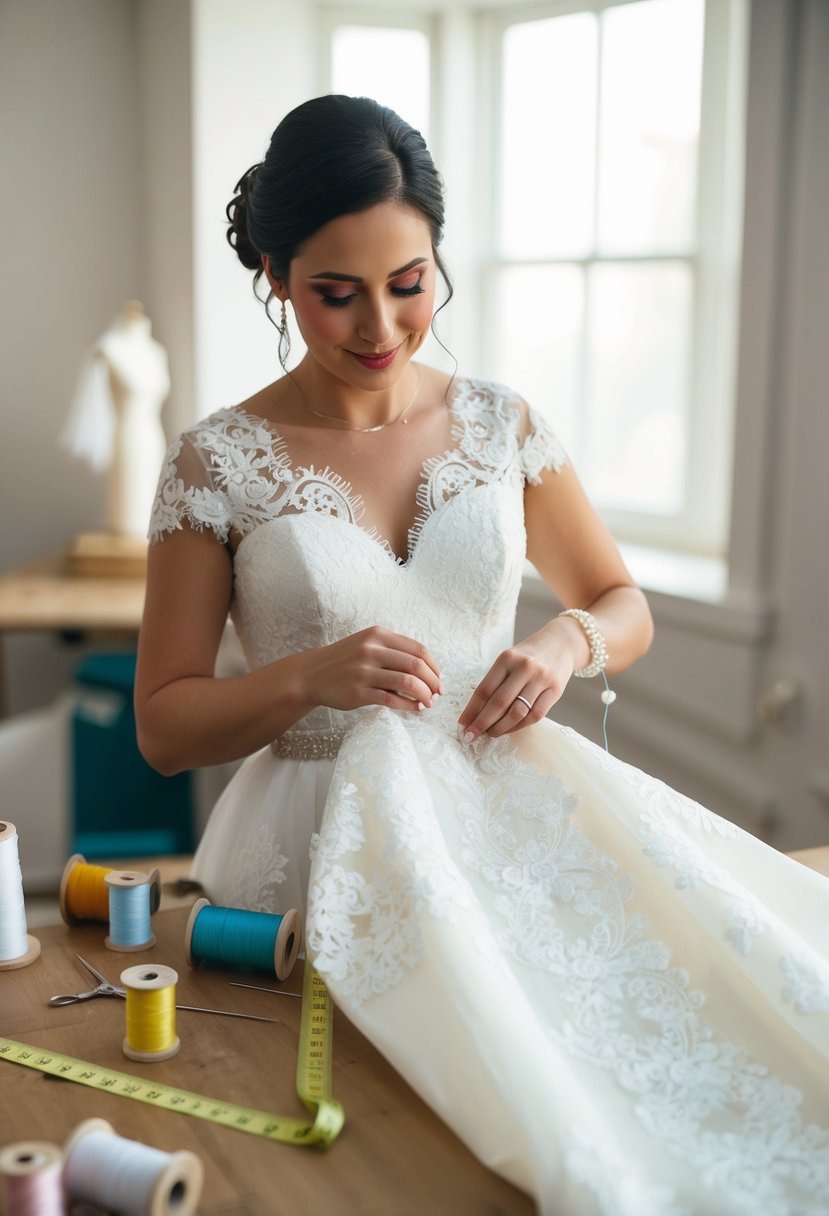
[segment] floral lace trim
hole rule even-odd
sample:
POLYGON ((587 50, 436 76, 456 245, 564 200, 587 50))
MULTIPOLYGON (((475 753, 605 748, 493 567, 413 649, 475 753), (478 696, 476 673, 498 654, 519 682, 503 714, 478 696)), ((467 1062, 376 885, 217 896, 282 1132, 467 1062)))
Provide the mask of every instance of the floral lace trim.
POLYGON ((348 481, 328 467, 292 466, 285 441, 264 420, 235 408, 221 409, 171 443, 160 478, 149 529, 150 542, 158 541, 165 533, 181 529, 184 519, 198 532, 211 527, 220 542, 227 543, 231 530, 244 537, 259 525, 288 512, 318 512, 358 526, 398 564, 406 564, 414 552, 427 519, 466 488, 522 475, 535 484, 546 467, 558 472, 567 456, 545 419, 531 410, 532 432, 520 443, 515 395, 503 386, 465 379, 457 384, 451 407, 453 416, 452 437, 459 446, 424 462, 416 497, 416 517, 408 533, 408 554, 402 559, 375 527, 363 527, 364 503, 348 481), (177 469, 185 438, 209 458, 209 487, 186 486, 177 469))
POLYGON ((608 1144, 578 1129, 572 1133, 571 1142, 565 1153, 565 1164, 569 1174, 595 1196, 601 1216, 648 1216, 656 1213, 660 1216, 695 1216, 687 1206, 678 1204, 671 1188, 650 1182, 633 1161, 617 1152, 608 1144))
MULTIPOLYGON (((676 889, 694 891, 704 886, 730 896, 731 902, 723 905, 723 940, 744 958, 751 954, 755 939, 767 936, 773 928, 773 921, 761 903, 732 878, 727 869, 713 861, 678 825, 677 821, 703 835, 713 833, 725 839, 736 839, 740 832, 736 826, 662 783, 648 777, 604 752, 569 728, 561 727, 561 731, 584 748, 592 749, 602 767, 635 788, 643 803, 638 834, 645 854, 653 864, 676 871, 676 889)), ((829 969, 820 959, 803 949, 795 956, 781 956, 777 961, 785 981, 780 994, 781 1001, 791 1004, 800 1016, 829 1012, 829 969)))
MULTIPOLYGON (((299 513, 313 511, 357 524, 365 511, 361 497, 353 492, 351 484, 327 467, 318 470, 312 465, 293 469, 284 439, 273 434, 267 425, 250 415, 226 408, 180 437, 170 447, 160 481, 150 525, 150 541, 156 540, 165 532, 181 528, 184 517, 197 532, 211 526, 221 543, 227 543, 231 528, 244 537, 256 527, 288 511, 299 513), (185 437, 190 437, 195 448, 210 455, 213 488, 185 487, 176 470, 185 437)), ((363 529, 374 541, 384 543, 374 529, 363 529)))
MULTIPOLYGON (((467 888, 428 811, 421 766, 450 787, 461 831, 463 865, 490 887, 498 954, 559 979, 546 1031, 574 1058, 612 1075, 629 1097, 629 1111, 659 1144, 694 1174, 711 1195, 727 1194, 730 1211, 773 1216, 819 1216, 829 1184, 829 1132, 802 1119, 802 1092, 784 1084, 738 1046, 717 1037, 701 1015, 706 994, 692 988, 687 971, 672 965, 669 945, 652 935, 645 915, 629 912, 635 883, 575 825, 576 798, 561 779, 520 760, 511 740, 478 740, 470 749, 416 718, 406 728, 418 758, 407 761, 405 746, 395 745, 393 766, 376 762, 397 740, 367 729, 346 741, 339 760, 361 771, 360 788, 332 789, 332 820, 325 826, 311 885, 309 946, 321 971, 356 1003, 390 988, 421 961, 421 918, 452 915, 467 888), (368 830, 384 861, 369 878, 347 864, 345 854, 362 852, 368 830), (343 796, 349 805, 344 825, 336 826, 343 796)), ((592 1184, 602 1212, 625 1214, 636 1211, 685 1212, 665 1189, 629 1173, 621 1192, 611 1188, 607 1177, 592 1184)), ((787 968, 791 999, 807 1007, 822 1007, 824 992, 807 965, 787 968)), ((574 1143, 566 1162, 575 1179, 586 1181, 584 1147, 574 1143)), ((719 830, 716 821, 706 822, 690 804, 683 814, 691 830, 719 830)), ((696 865, 682 874, 692 883, 702 871, 696 865)))
POLYGON ((516 407, 517 398, 511 390, 499 384, 467 379, 458 383, 452 403, 452 437, 459 446, 424 462, 422 480, 417 492, 418 513, 408 535, 408 551, 413 554, 427 520, 450 500, 469 488, 504 480, 514 471, 517 477, 523 473, 532 484, 538 483, 545 468, 557 473, 567 460, 566 453, 547 422, 536 411, 530 411, 532 429, 522 443, 518 428, 520 419, 516 407))
POLYGON ((307 946, 320 973, 337 983, 338 999, 347 998, 355 1008, 399 983, 405 972, 416 968, 423 954, 421 914, 451 918, 459 909, 469 906, 469 897, 455 880, 438 825, 421 817, 420 785, 400 780, 400 772, 372 771, 373 746, 364 747, 360 728, 345 739, 329 793, 328 805, 336 808, 335 822, 327 821, 313 843, 306 929, 307 946), (367 877, 341 863, 350 854, 359 854, 365 845, 367 825, 383 831, 382 863, 367 877), (366 773, 360 788, 342 777, 343 767, 366 773))
POLYGON ((286 881, 285 871, 290 861, 281 851, 268 825, 262 825, 247 847, 236 855, 232 874, 228 887, 227 901, 230 906, 243 908, 253 911, 272 912, 278 901, 277 888, 286 881))
MULTIPOLYGON (((646 918, 624 912, 634 893, 633 883, 574 824, 575 797, 565 794, 561 781, 520 762, 505 740, 479 745, 479 771, 491 777, 484 795, 460 801, 466 845, 464 860, 491 882, 505 925, 501 945, 523 961, 562 977, 562 996, 573 1012, 557 1034, 573 1055, 613 1073, 622 1087, 636 1095, 634 1110, 641 1123, 678 1158, 692 1167, 712 1192, 723 1187, 737 1209, 766 1216, 789 1216, 793 1210, 785 1193, 795 1186, 818 1201, 796 1209, 817 1216, 829 1185, 829 1132, 801 1120, 802 1093, 782 1083, 737 1046, 716 1039, 699 1014, 706 996, 690 988, 688 973, 670 965, 670 950, 661 940, 646 937, 646 918), (538 830, 532 841, 519 846, 509 823, 520 819, 538 821, 538 830), (561 911, 566 907, 587 923, 580 939, 561 931, 561 911), (737 1128, 726 1133, 715 1130, 724 1112, 741 1115, 737 1128)), ((826 1007, 827 991, 805 957, 785 968, 793 1001, 801 1003, 804 1012, 826 1007)), ((443 747, 436 769, 454 779, 459 771, 443 747)))
POLYGON ((804 1015, 820 1013, 829 1013, 829 978, 825 966, 821 966, 804 948, 792 955, 779 959, 779 965, 786 981, 782 993, 782 1000, 793 1005, 797 1013, 804 1015))

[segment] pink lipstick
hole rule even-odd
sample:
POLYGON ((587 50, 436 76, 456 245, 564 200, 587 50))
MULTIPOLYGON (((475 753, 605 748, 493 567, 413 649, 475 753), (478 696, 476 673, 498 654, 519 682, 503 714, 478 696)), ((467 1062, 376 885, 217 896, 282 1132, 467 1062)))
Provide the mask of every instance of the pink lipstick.
POLYGON ((348 351, 355 359, 367 368, 374 370, 381 370, 387 368, 394 360, 400 348, 401 344, 389 351, 374 355, 348 351))

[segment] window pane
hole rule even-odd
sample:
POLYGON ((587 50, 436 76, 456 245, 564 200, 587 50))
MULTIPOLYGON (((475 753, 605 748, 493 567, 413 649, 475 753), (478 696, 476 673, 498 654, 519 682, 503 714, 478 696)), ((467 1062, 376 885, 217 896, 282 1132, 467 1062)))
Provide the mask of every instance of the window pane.
POLYGON ((387 27, 346 25, 335 28, 332 39, 332 92, 356 96, 368 96, 393 109, 429 141, 430 79, 429 43, 426 34, 418 30, 387 27))
POLYGON ((580 356, 584 319, 584 272, 571 266, 513 267, 502 270, 495 281, 497 302, 495 356, 496 377, 521 393, 530 404, 547 414, 565 446, 572 450, 576 441, 576 406, 578 395, 580 356))
POLYGON ((575 15, 512 25, 504 33, 502 62, 500 238, 503 256, 510 258, 582 255, 592 247, 597 74, 598 26, 594 14, 575 15))
POLYGON ((588 278, 587 334, 590 375, 584 457, 580 470, 594 499, 599 505, 625 510, 671 514, 681 509, 684 499, 687 449, 690 358, 691 273, 687 264, 671 263, 654 265, 602 265, 593 267, 588 278))
POLYGON ((607 11, 603 17, 598 239, 601 253, 685 249, 695 240, 696 169, 699 128, 704 12, 703 0, 644 0, 607 11))

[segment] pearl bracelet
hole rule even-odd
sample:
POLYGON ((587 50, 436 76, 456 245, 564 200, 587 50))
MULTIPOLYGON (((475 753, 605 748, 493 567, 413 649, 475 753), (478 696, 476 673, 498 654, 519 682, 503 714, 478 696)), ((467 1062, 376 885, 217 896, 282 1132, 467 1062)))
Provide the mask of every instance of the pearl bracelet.
POLYGON ((590 647, 591 659, 589 665, 573 672, 574 676, 581 678, 589 678, 601 674, 607 665, 609 655, 605 639, 596 624, 594 617, 586 610, 572 608, 563 611, 558 615, 572 617, 577 620, 583 629, 590 647))

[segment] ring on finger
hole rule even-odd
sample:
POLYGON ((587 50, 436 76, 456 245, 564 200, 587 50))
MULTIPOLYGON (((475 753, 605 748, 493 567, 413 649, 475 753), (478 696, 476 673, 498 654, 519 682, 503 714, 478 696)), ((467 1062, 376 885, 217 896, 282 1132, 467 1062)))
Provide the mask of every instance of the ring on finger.
POLYGON ((532 711, 533 705, 527 698, 520 694, 516 696, 515 700, 520 701, 527 707, 528 711, 532 711))

